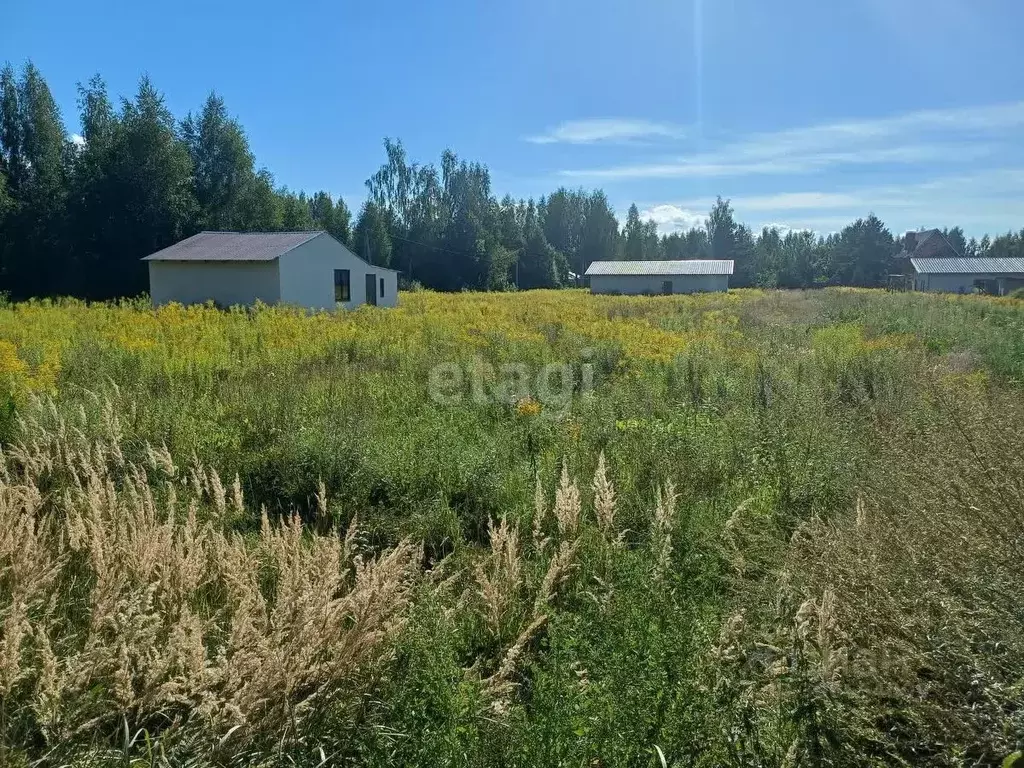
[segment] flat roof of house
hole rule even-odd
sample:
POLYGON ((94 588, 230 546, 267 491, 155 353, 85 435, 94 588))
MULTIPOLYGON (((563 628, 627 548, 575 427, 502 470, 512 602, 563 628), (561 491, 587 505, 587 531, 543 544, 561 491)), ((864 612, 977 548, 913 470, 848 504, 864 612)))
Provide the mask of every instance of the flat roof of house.
POLYGON ((730 260, 673 260, 671 261, 592 261, 586 272, 586 276, 613 276, 636 275, 661 276, 686 275, 733 275, 734 262, 730 260))
POLYGON ((911 263, 917 273, 922 274, 1024 274, 1024 258, 1008 257, 985 257, 975 258, 962 257, 958 258, 910 258, 911 263))
POLYGON ((203 231, 143 258, 144 261, 229 261, 252 262, 272 261, 300 245, 324 233, 323 231, 281 232, 225 232, 203 231))

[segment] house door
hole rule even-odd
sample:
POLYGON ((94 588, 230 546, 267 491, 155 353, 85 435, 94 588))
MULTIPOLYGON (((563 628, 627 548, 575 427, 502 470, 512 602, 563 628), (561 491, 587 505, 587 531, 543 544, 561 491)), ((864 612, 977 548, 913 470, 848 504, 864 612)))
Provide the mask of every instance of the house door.
POLYGON ((673 294, 673 282, 670 280, 666 280, 662 282, 662 294, 673 294))
POLYGON ((366 303, 373 305, 377 305, 377 294, 376 275, 373 273, 368 273, 365 277, 366 303))

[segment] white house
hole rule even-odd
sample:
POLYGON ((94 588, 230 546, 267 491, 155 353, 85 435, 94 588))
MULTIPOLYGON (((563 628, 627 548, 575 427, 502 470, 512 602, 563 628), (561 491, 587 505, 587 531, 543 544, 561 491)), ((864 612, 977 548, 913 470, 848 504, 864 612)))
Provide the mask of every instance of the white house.
POLYGON ((589 280, 591 292, 595 294, 673 294, 718 291, 727 291, 729 277, 733 272, 734 262, 730 260, 675 260, 671 261, 592 261, 585 274, 589 280))
POLYGON ((397 271, 368 264, 325 231, 307 232, 201 232, 144 258, 149 267, 150 293, 154 306, 176 301, 183 304, 201 303, 211 300, 220 306, 251 305, 258 300, 268 304, 282 303, 317 309, 333 309, 340 305, 350 309, 365 303, 389 307, 397 306, 397 271))
POLYGON ((921 258, 911 257, 910 261, 913 269, 913 284, 916 291, 967 293, 980 292, 996 295, 1005 295, 1024 286, 1024 258, 1014 257, 991 257, 921 258))

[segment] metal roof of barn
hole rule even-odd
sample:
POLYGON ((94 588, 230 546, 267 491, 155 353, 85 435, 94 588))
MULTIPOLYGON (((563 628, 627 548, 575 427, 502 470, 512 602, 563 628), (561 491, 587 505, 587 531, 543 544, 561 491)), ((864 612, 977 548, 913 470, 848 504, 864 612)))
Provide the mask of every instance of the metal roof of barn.
POLYGON ((917 273, 922 274, 1024 274, 1024 258, 1007 257, 997 258, 982 257, 976 258, 961 257, 959 258, 911 258, 911 263, 917 273))
POLYGON ((204 231, 143 258, 144 261, 203 261, 254 262, 273 261, 291 250, 324 233, 323 231, 281 232, 222 232, 204 231))
POLYGON ((591 276, 646 275, 650 276, 673 275, 733 275, 734 262, 730 260, 674 260, 670 261, 592 261, 585 274, 591 276))

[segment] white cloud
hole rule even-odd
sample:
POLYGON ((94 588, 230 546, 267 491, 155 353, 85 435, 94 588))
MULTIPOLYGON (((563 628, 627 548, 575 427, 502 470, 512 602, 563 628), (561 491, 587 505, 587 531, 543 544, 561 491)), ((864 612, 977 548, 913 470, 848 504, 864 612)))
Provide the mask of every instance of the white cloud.
MULTIPOLYGON (((805 228, 798 228, 785 223, 775 222, 769 222, 762 224, 762 228, 774 229, 784 236, 790 232, 809 231, 813 232, 815 230, 808 230, 805 228)), ((754 234, 760 234, 760 231, 754 234)))
POLYGON ((993 155, 1002 148, 999 143, 1013 143, 1024 122, 1023 102, 944 110, 924 110, 875 119, 842 121, 750 135, 710 151, 648 163, 632 164, 628 163, 599 168, 562 170, 559 174, 566 177, 616 180, 689 177, 717 177, 811 173, 842 165, 922 164, 972 161, 993 155))
MULTIPOLYGON (((1024 147, 1018 139, 1024 126, 1024 101, 962 108, 920 110, 870 119, 847 120, 737 136, 717 142, 705 138, 696 150, 684 155, 692 143, 684 137, 669 143, 673 151, 660 157, 620 152, 617 161, 603 166, 561 170, 558 175, 585 183, 606 184, 635 183, 630 198, 642 181, 660 196, 637 200, 645 219, 655 221, 663 233, 700 225, 714 201, 713 192, 731 199, 738 219, 758 231, 764 224, 828 234, 873 211, 896 233, 924 226, 963 226, 970 236, 1001 232, 1024 225, 1024 147), (700 189, 700 198, 688 197, 687 187, 700 189), (676 185, 679 194, 665 193, 676 185)), ((601 121, 566 124, 535 141, 624 142, 644 134, 645 121, 610 121, 600 130, 601 121)), ((667 138, 670 128, 656 134, 667 138)))
POLYGON ((684 134, 680 128, 669 124, 635 119, 605 118, 591 119, 565 122, 540 135, 526 137, 527 141, 538 144, 564 143, 571 144, 590 144, 604 142, 627 142, 645 139, 662 139, 681 138, 684 134))
MULTIPOLYGON (((864 189, 852 192, 805 191, 801 192, 783 192, 774 194, 751 196, 728 197, 734 208, 740 207, 745 211, 759 213, 832 210, 837 209, 855 209, 883 201, 891 205, 897 205, 901 203, 900 193, 906 194, 911 191, 911 186, 864 189)), ((700 210, 709 209, 715 202, 713 198, 700 198, 680 202, 679 205, 689 209, 700 210)), ((912 205, 912 198, 904 197, 901 202, 912 205)))
POLYGON ((641 219, 656 222, 660 233, 665 234, 676 231, 683 231, 698 227, 703 227, 708 215, 670 204, 660 204, 644 210, 640 214, 641 219))
POLYGON ((807 192, 790 192, 778 194, 743 198, 742 203, 745 210, 762 211, 810 210, 830 208, 849 208, 860 204, 860 198, 854 194, 816 191, 807 192))
POLYGON ((1013 103, 943 110, 923 110, 880 118, 842 121, 752 135, 726 149, 724 153, 735 158, 763 158, 783 156, 793 154, 837 153, 841 157, 848 155, 860 155, 866 151, 873 154, 873 161, 927 161, 941 157, 941 153, 951 141, 959 145, 964 138, 990 138, 1024 125, 1024 101, 1013 103))
MULTIPOLYGON (((969 235, 980 236, 986 232, 997 233, 1024 223, 1024 167, 1008 167, 932 177, 918 182, 868 185, 842 190, 812 189, 761 195, 742 195, 729 197, 737 219, 758 231, 764 226, 794 229, 806 229, 819 233, 835 232, 847 224, 872 212, 879 216, 895 234, 923 226, 963 226, 969 235)), ((645 212, 660 211, 659 217, 649 216, 657 222, 662 233, 688 228, 684 215, 695 215, 693 211, 709 211, 714 202, 713 198, 696 198, 645 205, 645 212), (669 214, 674 211, 682 212, 676 218, 669 214)))
POLYGON ((882 148, 868 148, 839 152, 801 153, 794 148, 788 155, 780 153, 777 157, 742 159, 741 154, 756 154, 746 147, 730 151, 697 155, 693 159, 670 162, 617 166, 606 168, 559 171, 559 175, 570 178, 615 180, 665 178, 711 178, 756 175, 790 175, 811 173, 842 165, 898 164, 911 165, 932 162, 943 162, 954 158, 960 162, 980 159, 993 153, 994 149, 991 145, 981 144, 966 146, 949 143, 945 144, 924 144, 882 148))
POLYGON ((86 139, 81 135, 73 132, 70 136, 70 140, 75 146, 79 147, 83 147, 86 143, 86 139))

